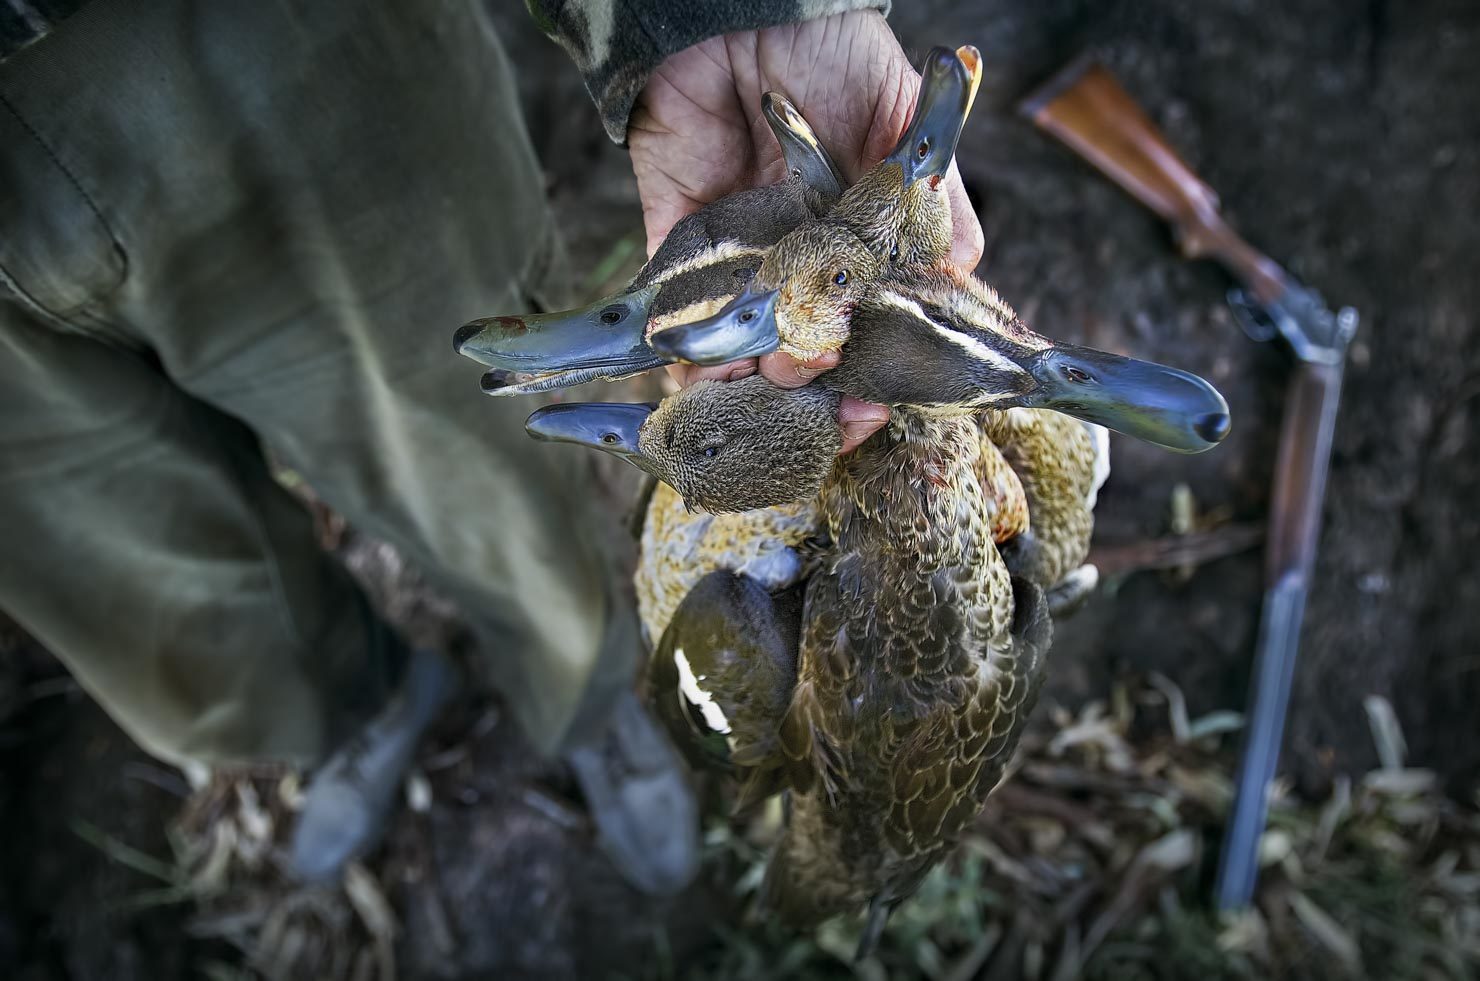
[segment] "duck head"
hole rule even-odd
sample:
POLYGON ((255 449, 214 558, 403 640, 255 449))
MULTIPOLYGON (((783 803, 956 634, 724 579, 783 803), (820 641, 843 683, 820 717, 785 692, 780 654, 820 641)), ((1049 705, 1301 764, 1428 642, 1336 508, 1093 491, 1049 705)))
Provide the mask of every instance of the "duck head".
POLYGON ((530 416, 525 428, 533 438, 585 445, 622 458, 675 488, 689 508, 716 513, 735 512, 786 504, 815 495, 832 467, 843 438, 837 419, 838 395, 817 385, 791 391, 775 388, 758 375, 730 383, 702 381, 656 404, 566 403, 543 407, 530 416))
POLYGON ((585 307, 556 313, 482 318, 463 325, 454 336, 454 351, 490 368, 481 381, 484 393, 497 395, 527 394, 575 385, 598 378, 615 379, 647 370, 663 363, 645 344, 649 318, 663 282, 654 282, 646 286, 605 296, 585 307))
MULTIPOLYGON (((680 234, 670 235, 629 287, 574 309, 554 313, 482 318, 465 324, 454 336, 455 351, 492 369, 483 376, 483 391, 496 395, 526 394, 571 386, 599 378, 614 379, 645 371, 666 363, 645 345, 648 335, 662 327, 711 314, 744 288, 760 267, 765 250, 731 241, 712 242, 706 230, 699 244, 680 234)), ((769 92, 763 99, 763 111, 780 145, 792 179, 802 182, 819 202, 835 202, 844 187, 836 167, 801 114, 781 95, 769 92)))
POLYGON ((822 146, 814 131, 791 102, 779 93, 766 91, 761 98, 762 111, 781 148, 791 179, 799 180, 828 202, 836 202, 843 194, 846 184, 831 157, 822 146))
POLYGON ((1227 435, 1231 423, 1226 402, 1213 386, 1195 374, 1158 364, 1050 340, 1026 328, 1008 304, 982 283, 943 276, 897 288, 884 285, 870 302, 866 323, 857 323, 837 369, 825 376, 827 383, 859 398, 943 414, 968 413, 985 408, 1025 407, 1051 409, 1178 452, 1193 453, 1209 450, 1227 435))
POLYGON ((982 74, 982 59, 976 47, 964 46, 953 51, 942 47, 931 49, 921 69, 921 84, 912 120, 892 152, 844 194, 832 216, 850 226, 856 234, 893 265, 907 267, 940 263, 950 254, 953 229, 950 204, 943 181, 952 162, 964 123, 971 109, 982 74))
POLYGON ((656 331, 649 340, 650 349, 666 358, 704 365, 720 364, 781 350, 803 360, 840 349, 849 336, 851 318, 859 303, 870 293, 886 267, 879 255, 845 225, 823 220, 795 229, 769 251, 748 288, 712 316, 656 331))

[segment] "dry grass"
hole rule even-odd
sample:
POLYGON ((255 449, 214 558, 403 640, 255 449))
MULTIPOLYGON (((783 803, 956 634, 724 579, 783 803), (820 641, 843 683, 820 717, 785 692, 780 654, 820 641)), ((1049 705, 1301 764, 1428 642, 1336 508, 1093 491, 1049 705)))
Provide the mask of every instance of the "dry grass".
MULTIPOLYGON (((972 836, 893 917, 876 957, 855 966, 849 960, 859 923, 834 923, 808 939, 761 926, 728 933, 691 976, 709 979, 834 977, 963 979, 1190 979, 1301 978, 1464 979, 1480 974, 1480 799, 1464 807, 1442 795, 1431 772, 1402 767, 1401 741, 1385 703, 1368 705, 1385 766, 1357 783, 1339 782, 1327 802, 1304 802, 1278 791, 1262 849, 1263 869, 1255 908, 1219 919, 1205 905, 1224 815, 1228 809, 1236 716, 1224 712, 1189 720, 1180 692, 1166 678, 1152 677, 1141 684, 1118 686, 1107 701, 1090 703, 1076 714, 1054 709, 1048 734, 1027 740, 1017 773, 995 794, 972 836)), ((749 866, 764 860, 750 829, 717 828, 712 841, 749 866)), ((739 887, 752 889, 759 875, 742 874, 739 887)))
MULTIPOLYGON (((1326 802, 1301 801, 1276 788, 1256 907, 1240 915, 1217 918, 1205 907, 1221 826, 1231 795, 1230 771, 1239 718, 1227 712, 1190 719, 1178 688, 1162 677, 1126 684, 1075 713, 1049 708, 1038 731, 1026 740, 1016 768, 951 861, 933 873, 916 896, 894 913, 877 954, 858 965, 850 961, 860 922, 835 921, 808 936, 765 923, 716 924, 713 942, 679 961, 662 942, 644 965, 617 968, 614 977, 729 979, 929 978, 933 981, 1220 979, 1304 978, 1463 979, 1480 976, 1480 799, 1461 804, 1442 794, 1432 773, 1403 767, 1403 738, 1386 703, 1369 701, 1368 712, 1384 766, 1356 782, 1339 782, 1326 802)), ((161 882, 138 903, 194 901, 193 937, 229 944, 240 956, 198 965, 213 978, 309 976, 387 981, 395 976, 399 913, 387 897, 396 895, 394 868, 354 866, 339 889, 296 888, 280 872, 282 847, 301 797, 294 774, 218 776, 197 793, 173 829, 175 864, 144 856, 86 826, 76 830, 99 848, 161 882)), ((742 827, 717 821, 708 832, 711 860, 742 899, 758 887, 780 810, 774 806, 742 827)), ((410 799, 416 811, 436 806, 422 777, 410 799)))

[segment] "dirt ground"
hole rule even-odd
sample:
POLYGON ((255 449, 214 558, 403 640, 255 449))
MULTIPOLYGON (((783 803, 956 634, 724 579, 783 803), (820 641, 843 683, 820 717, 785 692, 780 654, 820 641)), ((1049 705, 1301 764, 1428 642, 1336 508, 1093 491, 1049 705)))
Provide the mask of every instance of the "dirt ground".
MULTIPOLYGON (((984 52, 987 76, 957 157, 988 237, 982 272, 1043 334, 1182 366, 1211 378, 1229 398, 1235 429, 1220 449, 1186 458, 1116 439, 1112 475, 1099 500, 1096 548, 1116 557, 1170 533, 1173 487, 1189 487, 1201 528, 1232 543, 1263 522, 1288 363, 1281 352, 1248 342, 1224 311, 1222 273, 1178 259, 1164 226, 1011 110, 1017 98, 1081 50, 1096 50, 1222 198, 1226 213, 1245 235, 1335 302, 1360 309, 1331 469, 1324 536, 1309 605, 1283 763, 1304 792, 1322 794, 1335 774, 1365 772, 1375 761, 1362 699, 1380 694, 1396 706, 1413 764, 1437 770, 1453 792, 1468 794, 1480 777, 1480 577, 1473 568, 1480 545, 1480 464, 1473 449, 1480 413, 1480 143, 1480 7, 1469 0, 1256 3, 1249 0, 1045 0, 1033 3, 899 3, 891 21, 909 51, 971 41, 984 52)), ((182 781, 135 750, 35 646, 9 630, 0 673, 0 960, 23 978, 183 978, 214 957, 234 965, 240 955, 208 931, 181 943, 187 909, 166 902, 120 913, 149 882, 84 839, 90 826, 149 855, 168 855, 165 829, 187 791, 182 781)), ((531 760, 491 701, 448 723, 427 775, 437 800, 454 799, 398 830, 388 861, 401 870, 405 976, 592 976, 647 948, 651 921, 679 918, 676 935, 703 931, 707 906, 691 897, 658 909, 639 902, 591 854, 588 830, 563 775, 531 760), (439 912, 411 898, 430 869, 464 902, 439 912)), ((1243 708, 1262 586, 1257 546, 1183 571, 1113 575, 1083 612, 1058 630, 1049 701, 1076 706, 1126 672, 1160 671, 1183 688, 1193 713, 1243 708)), ((633 262, 640 216, 624 152, 607 142, 572 70, 511 4, 496 16, 520 70, 526 110, 578 266, 592 283, 633 262)), ((356 553, 393 607, 406 576, 368 543, 356 553)), ((416 600, 401 616, 437 622, 447 612, 416 600)))

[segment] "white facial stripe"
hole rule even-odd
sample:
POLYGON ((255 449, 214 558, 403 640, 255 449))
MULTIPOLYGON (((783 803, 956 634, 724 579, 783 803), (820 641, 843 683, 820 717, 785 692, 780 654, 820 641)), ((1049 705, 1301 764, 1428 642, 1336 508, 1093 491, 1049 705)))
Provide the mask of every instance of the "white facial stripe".
POLYGON ((733 299, 732 295, 723 297, 704 299, 665 314, 654 316, 649 323, 648 336, 673 326, 705 319, 716 314, 733 299))
POLYGON ((680 688, 685 697, 699 709, 706 723, 711 729, 727 735, 731 728, 721 708, 714 702, 712 694, 702 689, 682 649, 675 648, 674 657, 680 676, 680 688))
POLYGON ((988 285, 973 277, 966 280, 964 290, 958 289, 943 293, 932 291, 925 296, 954 311, 968 322, 995 323, 1002 325, 1002 333, 1015 345, 1036 351, 1052 347, 1052 342, 1019 325, 1016 314, 1008 303, 988 285))
POLYGON ((928 319, 917 302, 908 297, 890 290, 884 290, 877 295, 878 301, 921 319, 928 319))
POLYGON ((1002 370, 1020 374, 1026 373, 1017 363, 995 351, 975 338, 944 326, 926 315, 919 303, 908 297, 886 290, 879 297, 884 303, 910 314, 927 323, 940 336, 971 354, 975 358, 1002 370))
POLYGON ((752 247, 726 240, 705 249, 696 255, 665 270, 653 282, 661 283, 687 272, 707 266, 746 256, 762 256, 763 251, 752 247))

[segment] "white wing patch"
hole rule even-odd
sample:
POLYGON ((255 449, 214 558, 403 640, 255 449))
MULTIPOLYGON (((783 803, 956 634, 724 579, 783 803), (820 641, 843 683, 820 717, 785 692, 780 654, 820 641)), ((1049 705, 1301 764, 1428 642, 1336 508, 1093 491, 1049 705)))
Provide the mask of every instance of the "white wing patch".
POLYGON ((675 648, 674 657, 680 676, 680 688, 686 698, 699 709, 707 725, 712 729, 726 735, 732 730, 720 706, 714 702, 713 695, 700 687, 699 682, 681 648, 675 648))
POLYGON ((1095 452, 1093 476, 1090 489, 1086 497, 1085 505, 1088 510, 1093 510, 1097 502, 1098 493, 1108 477, 1111 469, 1110 458, 1110 443, 1108 430, 1101 425, 1085 422, 1084 425, 1089 433, 1095 452))

